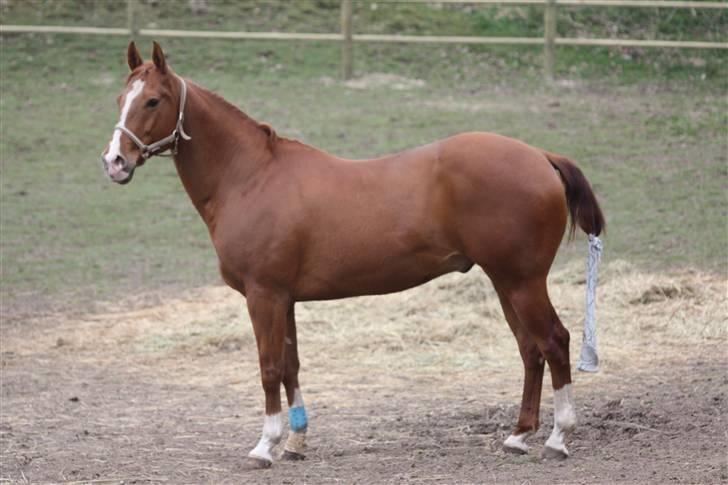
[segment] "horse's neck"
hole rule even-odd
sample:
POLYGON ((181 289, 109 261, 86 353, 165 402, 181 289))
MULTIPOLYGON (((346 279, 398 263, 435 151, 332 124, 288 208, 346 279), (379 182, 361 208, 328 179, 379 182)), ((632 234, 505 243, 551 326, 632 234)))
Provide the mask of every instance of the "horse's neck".
POLYGON ((181 140, 175 162, 179 174, 183 184, 194 205, 209 227, 215 215, 210 212, 216 205, 216 200, 223 196, 226 188, 233 186, 240 187, 250 180, 262 165, 270 161, 271 155, 267 134, 256 121, 241 112, 218 96, 198 86, 188 83, 188 95, 184 121, 184 128, 192 139, 188 141, 181 140))

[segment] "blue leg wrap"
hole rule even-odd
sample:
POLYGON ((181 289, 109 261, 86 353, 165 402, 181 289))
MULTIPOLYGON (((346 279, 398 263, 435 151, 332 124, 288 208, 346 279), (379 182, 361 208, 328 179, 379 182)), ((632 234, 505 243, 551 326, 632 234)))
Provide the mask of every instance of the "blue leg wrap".
POLYGON ((303 406, 297 406, 289 409, 289 422, 291 430, 295 432, 304 431, 307 427, 307 417, 305 409, 303 406))

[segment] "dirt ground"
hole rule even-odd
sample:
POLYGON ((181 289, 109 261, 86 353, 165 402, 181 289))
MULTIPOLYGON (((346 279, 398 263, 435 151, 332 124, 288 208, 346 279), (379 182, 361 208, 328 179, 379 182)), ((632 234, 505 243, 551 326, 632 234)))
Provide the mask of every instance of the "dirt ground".
MULTIPOLYGON (((276 462, 270 470, 247 471, 243 459, 257 440, 262 425, 263 403, 254 342, 241 297, 223 287, 199 289, 174 298, 160 294, 158 304, 137 306, 133 298, 108 306, 105 312, 82 316, 48 315, 33 318, 5 316, 2 331, 2 379, 0 419, 0 482, 155 483, 714 483, 728 482, 727 281, 695 270, 666 274, 645 274, 623 262, 611 262, 601 274, 598 315, 602 371, 596 374, 574 374, 579 426, 567 442, 573 456, 562 462, 540 460, 540 450, 552 426, 550 385, 544 385, 541 430, 530 441, 533 450, 526 456, 507 455, 500 449, 517 416, 523 374, 516 349, 490 286, 480 272, 447 276, 403 294, 297 305, 302 374, 301 383, 310 418, 307 458, 300 462, 276 462)), ((572 334, 572 361, 578 355, 583 311, 583 268, 577 264, 554 272, 551 279, 552 300, 572 334)))

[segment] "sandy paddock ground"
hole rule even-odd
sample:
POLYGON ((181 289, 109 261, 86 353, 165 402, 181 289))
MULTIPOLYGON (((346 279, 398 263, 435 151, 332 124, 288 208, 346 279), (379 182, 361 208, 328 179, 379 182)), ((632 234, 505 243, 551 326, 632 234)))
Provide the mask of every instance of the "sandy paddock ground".
MULTIPOLYGON (((6 319, 2 329, 2 384, 0 418, 0 482, 165 483, 716 483, 728 481, 728 355, 728 281, 696 270, 651 275, 618 261, 607 264, 601 273, 597 316, 602 369, 598 374, 575 373, 574 389, 580 425, 568 441, 572 457, 563 462, 543 461, 539 453, 552 425, 550 377, 545 375, 541 431, 529 441, 533 450, 523 457, 503 453, 500 446, 516 421, 522 383, 522 369, 517 349, 489 282, 479 270, 443 277, 421 287, 394 295, 296 305, 302 369, 300 379, 310 418, 307 459, 300 462, 278 462, 269 470, 246 471, 243 458, 258 440, 264 408, 254 338, 241 296, 224 287, 202 288, 173 297, 158 295, 156 304, 137 305, 134 298, 82 317, 57 314, 37 318, 6 319)), ((578 355, 584 309, 584 270, 577 264, 553 271, 550 283, 551 300, 572 334, 572 362, 578 355)))

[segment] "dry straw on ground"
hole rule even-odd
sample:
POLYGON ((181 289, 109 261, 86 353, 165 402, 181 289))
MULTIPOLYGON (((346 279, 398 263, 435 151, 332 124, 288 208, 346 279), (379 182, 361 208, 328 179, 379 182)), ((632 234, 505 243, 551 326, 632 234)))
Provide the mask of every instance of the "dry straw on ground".
MULTIPOLYGON (((329 368, 334 362, 339 370, 377 368, 411 373, 464 374, 520 368, 516 345, 505 322, 496 295, 483 273, 475 268, 468 275, 451 274, 418 288, 393 295, 297 304, 298 331, 303 363, 310 369, 329 368)), ((255 343, 242 297, 224 286, 194 290, 183 296, 149 308, 129 310, 123 305, 108 308, 107 312, 64 321, 62 314, 52 318, 53 325, 38 325, 31 339, 26 332, 6 335, 4 349, 30 354, 44 348, 65 346, 83 360, 100 362, 124 354, 127 360, 142 362, 174 360, 185 354, 198 357, 241 350, 246 362, 255 363, 255 343)), ((690 347, 691 353, 702 345, 713 345, 728 338, 727 280, 698 270, 669 273, 646 273, 620 260, 603 265, 598 292, 597 320, 600 351, 605 369, 617 370, 622 366, 640 366, 643 360, 660 360, 673 348, 672 358, 680 356, 680 348, 690 347)), ((578 263, 554 271, 550 279, 550 293, 555 307, 572 335, 572 361, 578 355, 584 311, 584 269, 578 263)))

